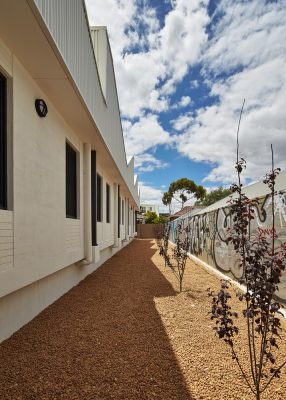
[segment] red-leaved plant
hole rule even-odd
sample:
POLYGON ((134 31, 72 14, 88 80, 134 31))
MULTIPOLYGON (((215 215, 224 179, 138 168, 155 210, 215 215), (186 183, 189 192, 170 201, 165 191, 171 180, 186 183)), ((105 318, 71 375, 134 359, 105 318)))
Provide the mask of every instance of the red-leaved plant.
POLYGON ((261 399, 261 395, 276 377, 280 377, 280 372, 286 361, 277 366, 276 357, 281 329, 281 324, 278 316, 281 306, 276 297, 282 273, 285 269, 286 259, 286 243, 276 246, 275 215, 274 204, 276 192, 275 187, 276 178, 280 171, 279 167, 274 169, 273 150, 271 144, 272 162, 272 169, 266 176, 264 182, 270 189, 272 203, 272 228, 263 230, 258 228, 256 234, 250 237, 249 232, 250 223, 253 218, 255 201, 250 200, 243 192, 241 181, 241 174, 246 165, 245 159, 239 159, 238 150, 238 135, 244 103, 242 105, 237 134, 237 154, 236 169, 239 182, 231 187, 233 195, 229 205, 233 225, 229 232, 228 242, 232 244, 239 256, 242 275, 240 282, 245 287, 245 291, 238 294, 239 300, 245 304, 242 315, 245 319, 247 330, 247 345, 249 356, 249 365, 245 360, 240 359, 236 349, 236 343, 239 339, 239 329, 235 323, 235 319, 239 316, 238 312, 234 311, 229 302, 231 295, 228 290, 230 285, 230 281, 222 280, 220 292, 216 293, 209 290, 209 294, 212 298, 211 319, 216 321, 215 331, 218 337, 222 339, 230 346, 232 357, 236 362, 246 383, 255 396, 256 400, 261 399))
POLYGON ((182 292, 183 288, 183 283, 187 260, 188 256, 188 252, 190 247, 190 242, 188 229, 184 229, 181 222, 179 222, 176 228, 175 235, 175 243, 169 252, 169 239, 171 226, 170 223, 166 223, 164 227, 164 231, 161 237, 159 232, 156 239, 159 250, 159 254, 163 257, 165 262, 165 266, 171 269, 179 283, 179 291, 182 292))

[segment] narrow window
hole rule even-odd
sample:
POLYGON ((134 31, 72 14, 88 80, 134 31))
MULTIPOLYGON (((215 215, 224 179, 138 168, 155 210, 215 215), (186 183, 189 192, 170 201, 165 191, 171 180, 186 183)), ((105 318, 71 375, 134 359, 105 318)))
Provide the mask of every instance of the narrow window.
POLYGON ((124 201, 122 198, 122 225, 124 225, 124 201))
POLYGON ((110 188, 109 184, 106 183, 106 222, 109 223, 110 223, 110 188))
POLYGON ((127 210, 127 219, 128 233, 129 235, 129 216, 130 212, 129 205, 129 201, 128 199, 127 210))
POLYGON ((120 229, 121 213, 121 206, 120 189, 120 185, 118 185, 117 201, 118 215, 118 219, 117 223, 118 221, 117 232, 118 230, 117 235, 119 239, 120 237, 120 229))
POLYGON ((91 153, 91 208, 92 228, 92 244, 93 246, 97 246, 97 219, 96 212, 97 214, 96 200, 97 202, 96 189, 97 178, 96 169, 96 151, 92 150, 91 153))
POLYGON ((66 218, 72 218, 77 219, 77 154, 75 150, 66 142, 66 218))
POLYGON ((6 105, 7 99, 7 82, 5 77, 0 73, 0 209, 7 209, 7 126, 6 117, 7 103, 6 105))
POLYGON ((97 174, 97 222, 102 222, 102 178, 101 176, 97 174))

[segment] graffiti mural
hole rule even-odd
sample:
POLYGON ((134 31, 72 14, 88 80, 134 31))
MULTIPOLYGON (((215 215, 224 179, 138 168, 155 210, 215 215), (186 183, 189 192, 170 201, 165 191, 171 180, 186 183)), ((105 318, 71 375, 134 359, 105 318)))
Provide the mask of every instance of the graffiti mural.
MULTIPOLYGON (((210 212, 184 216, 171 222, 171 241, 175 243, 176 228, 178 224, 182 224, 184 228, 188 230, 190 237, 190 253, 224 273, 237 279, 241 278, 241 270, 239 266, 239 259, 232 245, 227 243, 227 231, 232 225, 231 216, 227 207, 220 208, 210 212)), ((258 229, 270 229, 272 225, 271 202, 271 195, 266 196, 258 199, 255 208, 255 217, 250 226, 249 235, 254 235, 258 229)), ((280 192, 275 197, 275 202, 274 206, 275 212, 275 221, 276 231, 278 235, 278 244, 286 242, 286 192, 280 192)), ((286 301, 286 271, 281 280, 278 293, 281 300, 286 301)))

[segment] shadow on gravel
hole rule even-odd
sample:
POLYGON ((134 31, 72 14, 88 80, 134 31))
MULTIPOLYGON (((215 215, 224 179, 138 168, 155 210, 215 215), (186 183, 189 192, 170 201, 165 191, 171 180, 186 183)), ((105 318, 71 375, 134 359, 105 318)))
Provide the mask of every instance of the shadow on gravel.
POLYGON ((184 379, 153 301, 154 297, 177 295, 171 285, 154 266, 151 259, 155 252, 150 240, 136 240, 110 259, 100 268, 32 321, 0 346, 0 399, 27 400, 56 399, 107 400, 111 399, 126 400, 156 399, 165 400, 192 400, 193 398, 187 389, 184 379))

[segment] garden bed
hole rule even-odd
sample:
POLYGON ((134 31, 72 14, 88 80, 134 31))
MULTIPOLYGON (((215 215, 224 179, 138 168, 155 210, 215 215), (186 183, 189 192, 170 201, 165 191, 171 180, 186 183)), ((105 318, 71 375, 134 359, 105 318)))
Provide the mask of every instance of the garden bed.
MULTIPOLYGON (((223 399, 252 400, 253 396, 243 382, 226 345, 215 337, 209 316, 210 302, 206 292, 208 286, 217 291, 220 279, 188 260, 183 293, 177 293, 178 285, 172 272, 165 267, 163 259, 158 255, 154 240, 135 240, 77 286, 52 305, 0 346, 0 398, 4 400, 50 400, 55 399, 78 400, 106 400, 110 399, 135 400, 155 399, 166 400, 206 400, 223 399)), ((262 399, 284 400, 286 391, 286 368, 281 375, 264 395, 262 399)), ((281 353, 286 358, 286 342, 284 332, 281 344, 281 353)), ((246 347, 240 346, 241 357, 247 358, 246 347)), ((241 304, 236 298, 237 306, 241 308, 241 304)))

